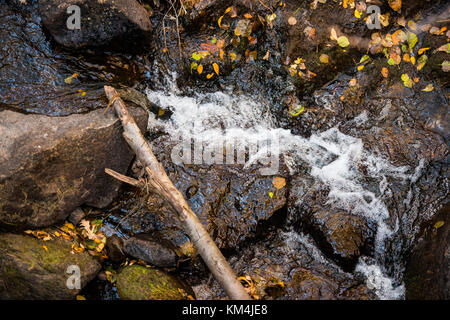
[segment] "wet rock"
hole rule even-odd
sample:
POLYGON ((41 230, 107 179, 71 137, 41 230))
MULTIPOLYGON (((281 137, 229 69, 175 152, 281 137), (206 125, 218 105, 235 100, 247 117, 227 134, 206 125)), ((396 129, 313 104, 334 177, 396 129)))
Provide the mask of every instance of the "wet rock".
POLYGON ((116 235, 115 234, 107 238, 106 246, 107 246, 108 257, 114 262, 119 263, 125 259, 126 257, 123 247, 123 240, 116 235))
POLYGON ((141 50, 150 44, 152 28, 147 11, 135 0, 77 1, 55 0, 39 0, 39 11, 44 25, 59 44, 71 48, 76 48, 106 46, 122 51, 141 50), (77 5, 80 9, 80 23, 79 27, 68 28, 68 23, 72 21, 71 18, 75 13, 67 13, 67 9, 72 5, 77 5))
POLYGON ((76 226, 85 216, 85 214, 83 210, 79 208, 78 208, 71 212, 67 218, 67 220, 76 226))
MULTIPOLYGON (((240 245, 244 240, 257 235, 257 230, 262 224, 276 220, 282 216, 281 212, 287 201, 287 185, 277 190, 273 183, 273 178, 287 176, 285 165, 280 161, 278 174, 274 176, 261 175, 261 167, 255 166, 245 169, 240 165, 175 165, 170 155, 174 146, 164 135, 152 141, 152 148, 177 188, 185 197, 190 206, 210 232, 217 245, 221 248, 234 249, 240 245), (273 198, 268 194, 273 192, 273 198)), ((173 217, 172 209, 157 196, 151 195, 147 200, 147 209, 151 212, 159 213, 166 218, 164 223, 180 228, 179 223, 173 217)))
POLYGON ((422 234, 423 236, 413 249, 406 267, 405 281, 406 289, 406 299, 417 300, 448 300, 450 296, 450 226, 449 211, 450 207, 447 205, 429 222, 422 234))
POLYGON ((369 226, 366 220, 362 217, 353 215, 341 210, 331 210, 323 209, 317 211, 310 217, 309 226, 312 229, 311 234, 320 245, 322 250, 342 265, 345 270, 352 271, 358 260, 359 256, 363 254, 370 254, 370 246, 373 241, 374 232, 369 226))
MULTIPOLYGON (((133 156, 122 136, 120 123, 111 110, 105 115, 103 110, 93 111, 87 114, 73 115, 59 118, 36 115, 27 115, 7 110, 0 112, 0 202, 0 224, 8 227, 33 228, 47 226, 63 220, 75 209, 84 203, 96 207, 103 207, 109 204, 117 193, 120 183, 103 172, 106 167, 124 173, 127 169, 133 156)), ((139 108, 130 108, 141 129, 146 129, 147 113, 139 108)))
POLYGON ((119 295, 121 299, 132 300, 186 300, 188 295, 195 296, 191 288, 175 277, 156 268, 149 268, 138 265, 124 267, 117 276, 117 280, 116 284, 119 295), (180 293, 181 290, 184 294, 180 293))
POLYGON ((303 300, 335 300, 337 295, 338 289, 338 284, 335 283, 324 277, 319 274, 315 274, 309 270, 302 268, 298 268, 300 269, 294 271, 292 278, 288 285, 288 290, 290 294, 290 299, 303 300))
POLYGON ((95 259, 86 252, 75 254, 71 253, 71 243, 60 239, 45 242, 31 237, 7 233, 0 235, 0 299, 73 299, 78 293, 80 289, 68 289, 67 283, 70 276, 74 275, 74 271, 66 272, 69 266, 78 266, 80 270, 80 283, 82 288, 95 277, 102 267, 95 259), (44 244, 47 250, 43 248, 44 244))
POLYGON ((148 234, 141 234, 124 241, 124 252, 135 258, 140 259, 152 265, 159 267, 175 267, 177 264, 178 257, 175 251, 175 247, 168 241, 162 238, 158 238, 148 234))

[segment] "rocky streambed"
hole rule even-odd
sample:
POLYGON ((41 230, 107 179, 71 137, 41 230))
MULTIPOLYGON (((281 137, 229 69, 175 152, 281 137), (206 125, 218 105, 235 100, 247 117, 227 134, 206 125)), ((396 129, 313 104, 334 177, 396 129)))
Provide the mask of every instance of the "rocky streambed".
POLYGON ((0 299, 222 299, 226 295, 212 277, 167 204, 150 189, 139 190, 121 184, 104 173, 105 167, 136 178, 145 178, 144 171, 121 136, 121 126, 103 94, 103 84, 116 86, 170 177, 209 232, 254 299, 448 299, 448 235, 448 68, 448 6, 445 1, 404 1, 400 9, 385 1, 378 1, 383 23, 380 31, 367 28, 367 1, 346 1, 344 5, 334 1, 187 1, 175 3, 176 15, 167 1, 76 1, 81 10, 81 32, 66 27, 68 1, 30 1, 0 0, 0 229, 0 299), (228 143, 247 152, 240 163, 237 155, 220 162, 205 158, 204 150, 225 150, 228 143), (201 160, 190 156, 174 162, 174 152, 187 141, 200 147, 201 160))

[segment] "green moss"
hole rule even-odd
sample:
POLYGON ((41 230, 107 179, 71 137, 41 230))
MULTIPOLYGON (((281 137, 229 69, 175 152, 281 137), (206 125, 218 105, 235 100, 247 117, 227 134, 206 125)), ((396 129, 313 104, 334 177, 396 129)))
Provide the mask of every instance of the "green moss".
POLYGON ((184 285, 174 277, 156 268, 149 268, 137 265, 129 266, 122 269, 117 278, 117 287, 119 295, 122 299, 137 300, 178 300, 185 299, 184 295, 180 293, 179 288, 184 290, 186 293, 186 289, 184 285))

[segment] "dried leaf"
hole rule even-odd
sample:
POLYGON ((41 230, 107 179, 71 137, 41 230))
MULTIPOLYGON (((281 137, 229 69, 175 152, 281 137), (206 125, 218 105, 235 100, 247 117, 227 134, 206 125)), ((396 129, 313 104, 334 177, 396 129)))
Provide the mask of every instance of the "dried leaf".
POLYGON ((282 177, 274 177, 272 181, 273 186, 278 190, 283 188, 286 184, 286 179, 282 177))
POLYGON ((217 63, 213 63, 213 68, 216 74, 219 75, 219 65, 217 63))
POLYGON ((438 48, 437 51, 443 52, 450 53, 450 43, 446 43, 448 44, 445 44, 438 48))
POLYGON ((389 72, 389 70, 385 67, 383 67, 381 71, 381 73, 384 78, 388 78, 389 72))
POLYGON ((395 11, 399 12, 401 10, 402 2, 401 0, 389 0, 389 6, 395 11))
POLYGON ((297 23, 297 19, 295 17, 291 16, 292 17, 289 17, 288 21, 289 25, 296 25, 297 23))
POLYGON ((319 58, 320 62, 325 64, 329 63, 329 56, 325 54, 322 54, 319 58))
POLYGON ((428 84, 422 91, 426 92, 430 92, 434 90, 434 88, 433 84, 428 84))
POLYGON ((422 48, 418 50, 418 55, 420 55, 424 53, 426 51, 430 49, 429 47, 427 48, 422 48))
POLYGON ((450 62, 448 61, 444 61, 442 64, 442 70, 445 72, 449 72, 450 70, 450 62))
POLYGON ((357 82, 358 81, 354 78, 349 81, 349 85, 352 87, 356 86, 357 82))
POLYGON ((331 29, 330 39, 334 41, 338 39, 337 36, 337 34, 334 28, 331 29))
POLYGON ((270 49, 268 49, 265 55, 262 59, 264 60, 268 60, 270 56, 270 49))

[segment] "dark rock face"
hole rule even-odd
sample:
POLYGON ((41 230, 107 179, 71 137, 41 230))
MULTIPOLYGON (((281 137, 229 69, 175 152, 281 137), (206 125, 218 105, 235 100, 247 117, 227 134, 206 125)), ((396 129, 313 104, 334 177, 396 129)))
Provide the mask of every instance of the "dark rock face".
POLYGON ((142 260, 152 265, 159 267, 175 267, 177 263, 177 255, 172 244, 164 239, 154 237, 148 234, 141 234, 124 241, 124 251, 131 256, 142 260))
POLYGON ((126 258, 125 254, 123 250, 123 240, 116 235, 115 234, 107 238, 106 246, 107 246, 108 253, 108 257, 114 262, 118 263, 122 261, 126 258))
POLYGON ((183 282, 177 278, 156 268, 148 268, 138 265, 124 267, 117 276, 117 289, 121 299, 132 300, 180 300, 187 299, 188 295, 194 296, 192 289, 183 282))
MULTIPOLYGON (((114 116, 111 109, 105 116, 102 109, 88 113, 59 118, 36 115, 26 115, 6 110, 0 113, 0 224, 6 227, 35 228, 50 225, 63 220, 76 208, 83 204, 101 207, 108 205, 117 193, 120 183, 103 172, 106 167, 122 173, 126 171, 133 156, 122 137, 120 121, 114 116)), ((141 129, 146 129, 147 113, 139 108, 129 108, 141 129)))
POLYGON ((64 46, 72 48, 107 46, 123 51, 141 50, 149 45, 152 28, 147 11, 136 0, 120 0, 86 1, 46 0, 39 0, 39 11, 44 25, 49 31, 57 42, 64 46), (67 26, 67 21, 72 14, 67 13, 67 8, 74 4, 80 8, 80 29, 70 30, 67 26))
POLYGON ((69 270, 67 274, 68 266, 75 265, 80 268, 80 280, 81 288, 94 278, 101 268, 101 265, 91 256, 86 252, 75 254, 71 254, 71 243, 60 239, 45 242, 28 236, 17 235, 13 234, 0 234, 0 299, 72 299, 79 293, 80 289, 68 289, 67 284, 68 279, 74 272, 69 270), (44 244, 48 250, 43 249, 44 244))
POLYGON ((450 208, 447 204, 429 223, 428 227, 424 230, 422 238, 413 249, 406 267, 405 283, 406 285, 406 298, 414 300, 446 300, 450 299, 450 220, 449 212, 450 208))

